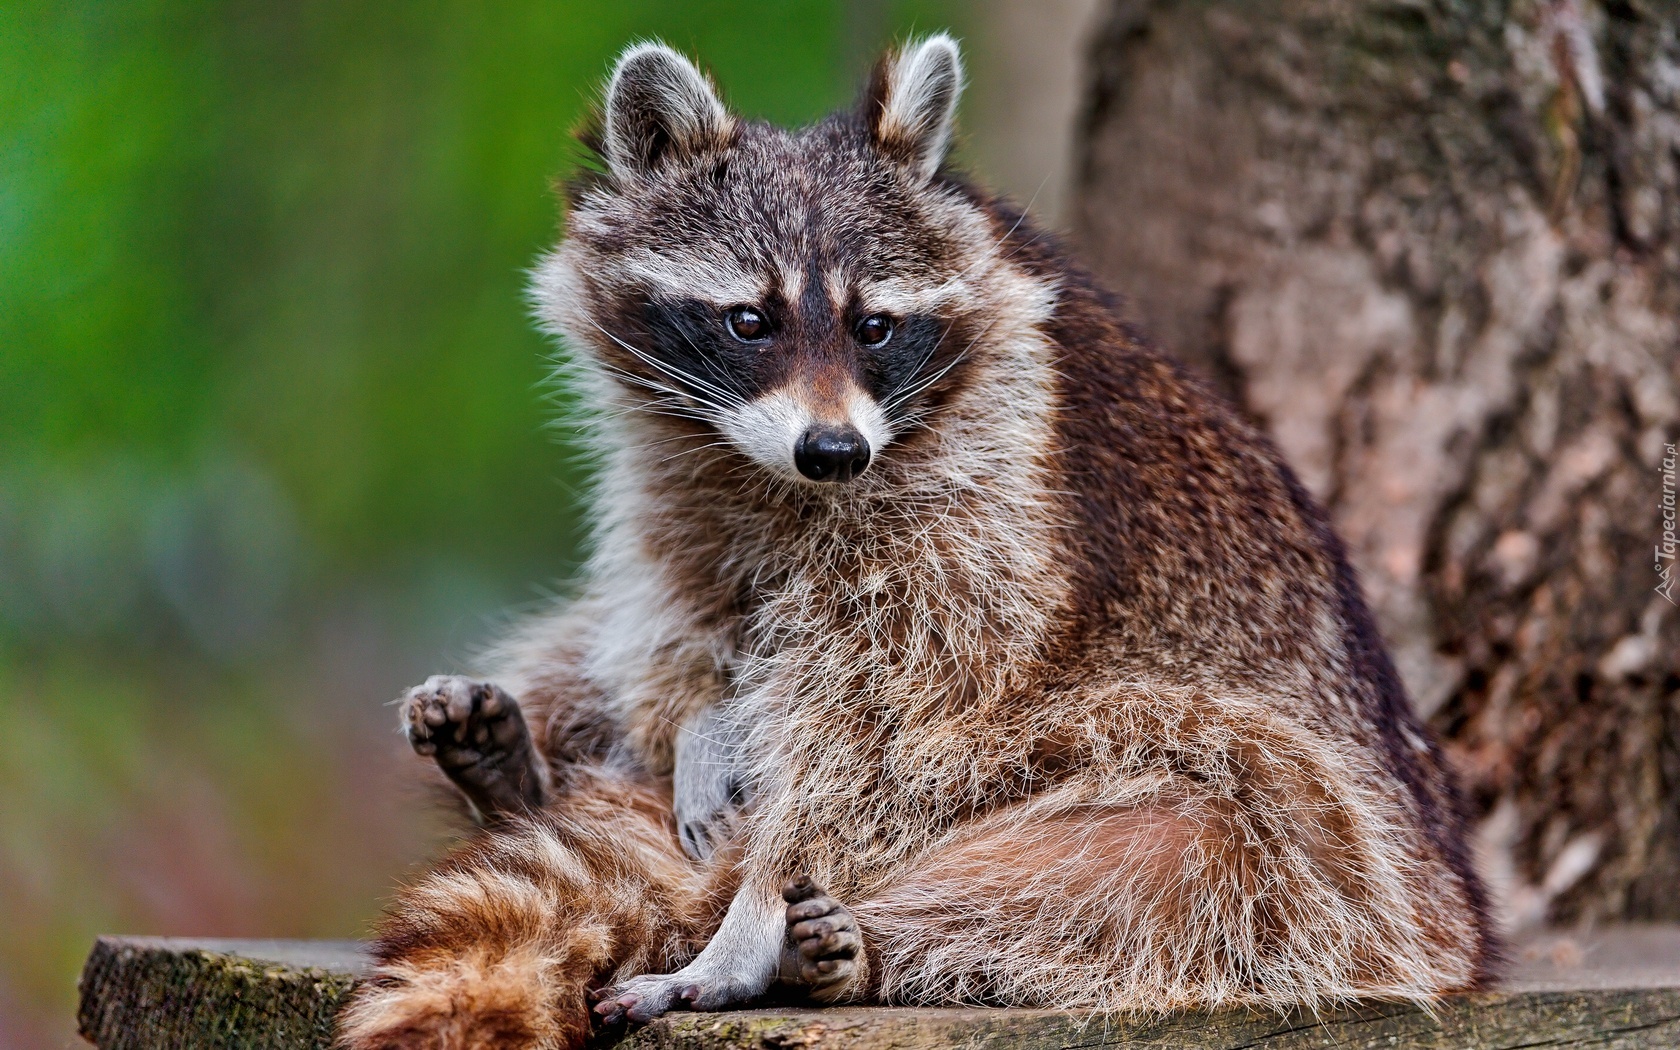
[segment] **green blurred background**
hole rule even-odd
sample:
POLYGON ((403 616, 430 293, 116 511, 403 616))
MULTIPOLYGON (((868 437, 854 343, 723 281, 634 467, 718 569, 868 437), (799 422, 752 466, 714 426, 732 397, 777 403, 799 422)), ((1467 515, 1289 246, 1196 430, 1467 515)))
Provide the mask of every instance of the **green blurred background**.
POLYGON ((561 586, 578 561, 580 469, 558 430, 543 343, 526 316, 523 272, 558 229, 551 179, 576 160, 567 135, 625 42, 656 35, 704 59, 742 113, 800 123, 846 102, 876 48, 910 31, 948 26, 968 37, 976 92, 968 101, 969 160, 1054 215, 1066 152, 1025 98, 1067 122, 1082 3, 1016 4, 625 0, 187 3, 11 0, 0 7, 0 1035, 4 1047, 73 1046, 74 977, 95 933, 344 937, 362 933, 394 879, 447 840, 385 703, 423 675, 460 666, 510 613, 561 586))

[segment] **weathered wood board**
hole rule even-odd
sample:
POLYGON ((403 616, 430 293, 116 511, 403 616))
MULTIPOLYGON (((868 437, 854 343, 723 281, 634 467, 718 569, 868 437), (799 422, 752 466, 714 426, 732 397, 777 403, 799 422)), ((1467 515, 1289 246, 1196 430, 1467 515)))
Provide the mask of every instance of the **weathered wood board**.
MULTIPOLYGON (((1231 1012, 1129 1022, 1058 1011, 888 1008, 780 1009, 673 1015, 634 1033, 619 1044, 620 1050, 830 1050, 918 1050, 948 1047, 1045 1050, 1104 1047, 1299 1050, 1330 1048, 1337 1050, 1513 1050, 1520 1047, 1595 1047, 1619 1050, 1680 1047, 1680 927, 1629 927, 1589 934, 1551 935, 1521 944, 1510 977, 1499 990, 1452 998, 1428 1012, 1406 1004, 1373 1003, 1307 1017, 1231 1012)), ((365 961, 354 942, 238 941, 103 937, 96 943, 81 977, 80 1031, 101 1050, 207 1050, 212 1047, 326 1050, 334 1013, 365 961)))

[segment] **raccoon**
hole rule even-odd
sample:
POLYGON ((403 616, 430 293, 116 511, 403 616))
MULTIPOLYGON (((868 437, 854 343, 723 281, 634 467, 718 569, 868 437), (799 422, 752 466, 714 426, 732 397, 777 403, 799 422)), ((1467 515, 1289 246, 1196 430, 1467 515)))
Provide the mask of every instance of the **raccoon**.
POLYGON ((1020 211, 953 174, 945 163, 964 73, 955 41, 937 34, 883 57, 856 108, 794 132, 735 117, 694 64, 658 43, 630 47, 614 69, 591 144, 603 163, 571 185, 565 239, 537 268, 534 296, 541 321, 563 339, 599 461, 592 551, 579 597, 507 643, 489 680, 435 677, 404 701, 411 740, 456 782, 486 820, 485 830, 402 891, 378 930, 374 967, 339 1019, 344 1046, 578 1047, 593 1027, 748 1004, 775 990, 821 1002, 1026 1005, 1130 1013, 1228 1005, 1312 1008, 1361 996, 1424 1000, 1490 980, 1498 955, 1449 769, 1406 699, 1342 549, 1321 512, 1261 433, 1122 321, 1112 300, 1020 211))

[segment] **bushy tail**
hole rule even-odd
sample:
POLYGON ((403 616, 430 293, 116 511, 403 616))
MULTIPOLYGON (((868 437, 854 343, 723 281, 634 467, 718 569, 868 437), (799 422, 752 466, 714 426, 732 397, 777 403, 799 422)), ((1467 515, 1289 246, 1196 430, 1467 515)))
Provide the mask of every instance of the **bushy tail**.
POLYGON ((717 924, 729 889, 727 869, 702 870, 680 853, 671 823, 669 800, 648 787, 588 774, 547 812, 473 841, 401 893, 378 930, 372 969, 339 1016, 339 1044, 349 1050, 579 1048, 589 1033, 588 987, 613 976, 666 968, 686 960, 717 924))

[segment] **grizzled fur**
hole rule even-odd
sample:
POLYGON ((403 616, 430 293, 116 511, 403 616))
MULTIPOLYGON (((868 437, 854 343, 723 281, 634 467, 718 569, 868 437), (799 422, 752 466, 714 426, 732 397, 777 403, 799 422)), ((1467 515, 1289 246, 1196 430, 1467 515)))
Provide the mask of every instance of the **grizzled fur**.
POLYGON ((1360 996, 1424 999, 1485 981, 1495 952, 1448 770, 1405 698, 1336 538, 1264 436, 1117 320, 1111 303, 1018 213, 941 170, 962 72, 953 43, 938 36, 884 60, 859 108, 794 133, 732 117, 687 60, 654 44, 631 49, 615 72, 598 141, 607 170, 574 190, 566 239, 537 272, 540 317, 566 340, 600 460, 594 548, 582 596, 505 647, 494 686, 435 679, 408 699, 411 733, 494 822, 482 836, 401 893, 375 950, 380 962, 341 1020, 347 1046, 577 1046, 596 1021, 643 1020, 680 1003, 711 1009, 754 1001, 775 984, 821 1001, 968 1002, 1145 1011, 1204 1005, 1313 1006, 1360 996), (868 447, 869 466, 847 483, 807 481, 795 453, 818 427, 843 428, 868 447), (739 307, 758 310, 768 337, 734 336, 739 307), (864 346, 866 317, 890 318, 891 339, 864 346), (528 722, 538 753, 525 754, 509 711, 528 722))

